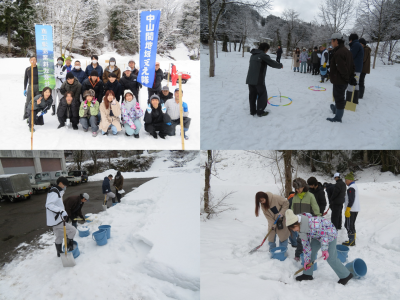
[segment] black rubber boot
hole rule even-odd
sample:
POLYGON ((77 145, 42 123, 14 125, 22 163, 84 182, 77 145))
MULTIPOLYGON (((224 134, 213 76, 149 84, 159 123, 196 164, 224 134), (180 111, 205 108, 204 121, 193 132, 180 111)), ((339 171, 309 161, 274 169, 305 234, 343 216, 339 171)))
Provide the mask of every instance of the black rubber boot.
POLYGON ((346 101, 351 102, 352 95, 352 91, 346 91, 346 101))
POLYGON ((354 103, 358 104, 359 102, 358 103, 359 95, 359 91, 355 90, 354 92, 353 103, 354 103))
POLYGON ((351 278, 353 278, 353 274, 351 272, 348 277, 338 280, 340 281, 337 282, 343 285, 346 285, 351 278))
POLYGON ((55 244, 55 245, 57 252, 57 256, 60 257, 60 253, 64 253, 62 250, 62 244, 55 244))
POLYGON ((359 99, 363 99, 363 96, 365 91, 365 87, 361 87, 360 85, 359 90, 359 99))
POLYGON ((69 252, 73 251, 73 239, 68 239, 67 237, 67 242, 68 248, 67 248, 69 252))
POLYGON ((342 122, 342 118, 344 113, 344 109, 338 110, 340 109, 336 109, 336 113, 334 118, 327 118, 328 121, 335 122, 340 122, 340 123, 342 122))
POLYGON ((112 203, 115 203, 115 198, 112 198, 112 203))
POLYGON ((152 133, 154 134, 150 134, 152 135, 154 139, 157 139, 158 137, 156 132, 152 133))
POLYGON ((349 236, 348 234, 349 240, 343 243, 342 244, 342 245, 349 246, 353 246, 357 245, 355 243, 355 234, 349 234, 349 236))
POLYGON ((311 280, 313 280, 313 277, 310 275, 303 274, 301 275, 297 277, 296 276, 296 281, 311 280))
POLYGON ((134 134, 134 138, 139 138, 139 134, 134 134))
POLYGON ((267 111, 257 111, 257 116, 260 117, 266 116, 270 113, 267 111))
POLYGON ((52 105, 52 114, 50 115, 55 115, 55 105, 52 105))
POLYGON ((331 103, 330 107, 334 115, 335 113, 336 115, 336 105, 332 104, 331 103))

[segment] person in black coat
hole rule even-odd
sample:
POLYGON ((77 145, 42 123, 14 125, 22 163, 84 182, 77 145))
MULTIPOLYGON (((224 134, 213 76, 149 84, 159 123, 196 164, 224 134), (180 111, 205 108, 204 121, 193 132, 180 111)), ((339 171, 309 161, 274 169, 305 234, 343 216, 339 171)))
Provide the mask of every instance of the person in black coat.
MULTIPOLYGON (((23 119, 25 119, 28 117, 27 112, 27 108, 32 99, 31 98, 32 91, 31 84, 31 66, 30 66, 26 68, 24 78, 24 96, 26 96, 26 100, 24 108, 24 112, 23 119)), ((30 59, 30 63, 34 65, 33 72, 33 87, 34 95, 32 96, 36 97, 39 93, 40 94, 39 90, 38 81, 38 74, 37 61, 36 56, 31 56, 30 59)))
POLYGON ((278 48, 276 54, 276 60, 279 64, 280 62, 281 56, 283 52, 282 48, 280 47, 282 46, 278 46, 278 48))
MULTIPOLYGON (((360 77, 363 67, 364 52, 364 48, 362 46, 359 42, 357 34, 353 33, 354 34, 350 34, 349 39, 350 52, 352 53, 355 69, 356 78, 357 82, 354 93, 353 99, 353 103, 354 103, 358 104, 359 94, 359 83, 360 77)), ((353 86, 349 85, 347 89, 346 96, 346 101, 351 101, 353 90, 353 86)))
POLYGON ((145 131, 149 132, 156 140, 157 138, 157 131, 159 131, 160 138, 165 139, 165 136, 170 132, 171 120, 170 116, 168 115, 164 104, 160 105, 160 98, 156 95, 152 95, 150 98, 151 105, 149 103, 145 113, 144 119, 145 125, 145 131))
POLYGON ((81 64, 79 60, 76 60, 74 64, 74 68, 71 71, 71 72, 78 80, 81 84, 82 84, 84 80, 88 78, 86 74, 81 68, 81 64))
POLYGON ((74 101, 74 93, 71 91, 65 92, 65 96, 60 99, 60 103, 58 106, 57 111, 57 115, 60 125, 59 123, 58 129, 65 126, 65 122, 69 119, 71 120, 72 126, 74 130, 78 130, 79 115, 79 111, 80 103, 76 101, 74 101))
POLYGON ((110 73, 108 79, 109 77, 109 79, 105 85, 104 88, 104 90, 105 94, 108 90, 112 90, 114 93, 117 101, 120 102, 121 98, 123 92, 121 84, 118 82, 117 77, 115 73, 110 73))
MULTIPOLYGON (((161 104, 166 102, 167 100, 172 99, 173 99, 173 93, 170 92, 168 86, 164 86, 160 92, 159 91, 158 95, 160 99, 161 104)), ((150 100, 147 102, 150 103, 150 100)))
POLYGON ((307 183, 309 186, 310 187, 309 191, 313 194, 318 204, 321 214, 321 215, 325 212, 325 208, 327 204, 325 194, 324 189, 321 183, 317 181, 318 180, 314 177, 310 177, 307 181, 307 183))
POLYGON ((81 91, 82 95, 87 90, 91 89, 95 91, 95 97, 100 104, 102 102, 102 98, 104 94, 104 86, 102 80, 100 80, 98 72, 95 70, 93 70, 88 78, 83 81, 81 91))
POLYGON ((161 90, 161 85, 163 78, 163 72, 160 68, 160 63, 158 62, 156 62, 155 69, 154 82, 152 88, 148 88, 148 98, 149 100, 151 96, 155 94, 157 95, 161 90))
POLYGON ((341 218, 343 207, 343 205, 345 201, 346 189, 347 191, 346 185, 340 177, 340 173, 336 173, 334 176, 336 183, 333 188, 331 196, 329 199, 329 203, 331 211, 332 211, 331 218, 331 222, 335 225, 336 229, 341 229, 341 218))
POLYGON ((125 71, 124 71, 123 75, 119 81, 119 84, 120 82, 122 88, 122 92, 126 91, 124 90, 129 90, 133 93, 135 97, 137 102, 139 102, 138 93, 139 95, 139 89, 141 85, 137 80, 137 76, 132 73, 130 67, 126 67, 125 71))

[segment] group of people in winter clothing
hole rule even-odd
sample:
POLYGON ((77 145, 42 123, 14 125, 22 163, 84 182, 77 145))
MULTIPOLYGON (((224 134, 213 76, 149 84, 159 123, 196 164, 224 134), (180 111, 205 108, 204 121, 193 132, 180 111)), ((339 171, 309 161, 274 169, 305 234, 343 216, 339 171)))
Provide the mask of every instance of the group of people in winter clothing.
POLYGON ((340 178, 338 172, 335 176, 336 185, 321 184, 315 177, 311 177, 306 181, 301 178, 294 179, 292 185, 295 191, 289 193, 288 199, 268 192, 257 192, 255 199, 255 215, 259 216, 260 206, 268 222, 268 231, 273 230, 268 238, 270 252, 276 245, 276 236, 279 236, 279 247, 287 247, 289 238, 292 247, 296 247, 295 260, 300 262, 300 256, 303 255, 304 261, 304 274, 295 278, 299 281, 312 279, 313 271, 307 265, 315 260, 319 249, 323 250, 322 254, 339 278, 338 283, 345 285, 353 276, 337 258, 336 248, 337 240, 337 232, 340 228, 339 218, 343 203, 346 207, 345 220, 345 226, 348 232, 349 240, 342 245, 355 246, 355 220, 360 209, 359 196, 353 173, 349 173, 345 178, 345 184, 340 178), (329 207, 332 211, 331 222, 324 217, 328 211, 324 212, 327 205, 325 189, 328 195, 329 207), (346 192, 346 184, 348 187, 346 192))
POLYGON ((111 174, 104 178, 102 185, 102 190, 104 196, 105 194, 105 204, 106 206, 108 201, 111 197, 112 203, 119 203, 121 202, 122 194, 119 192, 123 190, 123 188, 124 178, 121 173, 122 172, 118 171, 115 178, 113 184, 114 189, 115 187, 115 193, 112 192, 110 184, 113 178, 113 175, 111 174))
MULTIPOLYGON (((34 66, 34 125, 44 125, 43 115, 52 109, 52 115, 57 115, 59 123, 58 129, 70 124, 75 131, 80 123, 85 133, 91 128, 92 136, 96 137, 100 128, 101 135, 107 135, 109 130, 115 135, 124 128, 126 136, 133 136, 139 139, 139 133, 142 126, 140 118, 144 116, 145 130, 156 139, 158 131, 161 138, 175 135, 175 127, 180 124, 179 103, 179 89, 176 89, 174 95, 170 92, 168 86, 161 87, 163 76, 159 61, 155 64, 154 85, 148 89, 148 96, 146 112, 144 113, 139 104, 139 92, 142 86, 137 80, 138 70, 135 66, 135 61, 131 58, 128 65, 123 72, 116 64, 115 58, 111 57, 105 71, 98 63, 98 55, 91 55, 91 64, 87 66, 85 71, 82 70, 80 61, 76 60, 73 67, 71 63, 71 58, 67 56, 65 66, 63 57, 59 57, 55 66, 56 88, 52 90, 46 86, 39 95, 37 75, 36 57, 31 57, 30 61, 34 66)), ((24 87, 29 86, 24 92, 26 99, 24 119, 28 118, 29 130, 31 130, 31 90, 30 86, 31 67, 27 67, 25 74, 24 87)), ((184 127, 183 132, 185 139, 189 139, 186 133, 189 129, 190 121, 187 103, 183 102, 184 120, 184 127)))

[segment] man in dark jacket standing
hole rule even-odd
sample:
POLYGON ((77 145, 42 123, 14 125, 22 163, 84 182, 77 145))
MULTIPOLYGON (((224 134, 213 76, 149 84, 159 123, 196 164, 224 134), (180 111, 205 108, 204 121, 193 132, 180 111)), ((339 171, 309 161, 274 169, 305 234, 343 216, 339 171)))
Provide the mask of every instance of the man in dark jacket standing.
POLYGON ((364 50, 363 65, 362 72, 360 76, 359 85, 359 99, 362 99, 365 91, 365 78, 366 74, 370 74, 370 63, 371 53, 371 49, 367 44, 366 40, 362 38, 360 39, 359 40, 360 44, 362 45, 364 50))
POLYGON ((108 90, 112 90, 114 93, 117 101, 120 102, 122 94, 123 94, 122 86, 121 85, 117 79, 117 75, 113 73, 110 73, 107 83, 104 86, 104 90, 105 94, 108 90))
POLYGON ((282 48, 280 47, 282 46, 278 46, 278 48, 276 54, 276 60, 279 64, 280 62, 281 56, 283 52, 282 48))
POLYGON ((66 93, 67 92, 69 91, 73 92, 74 97, 74 101, 80 105, 80 101, 81 89, 82 85, 80 84, 78 79, 74 77, 74 76, 71 70, 66 76, 66 82, 65 80, 61 86, 60 91, 60 92, 64 97, 66 93))
POLYGON ((106 200, 106 204, 108 200, 110 198, 112 198, 112 203, 115 203, 115 195, 111 190, 110 183, 113 177, 114 176, 110 174, 109 176, 104 178, 102 185, 102 191, 105 196, 106 200))
POLYGON ((87 77, 86 73, 81 69, 81 65, 80 61, 76 60, 74 64, 74 68, 71 71, 72 74, 78 79, 79 83, 81 83, 82 85, 83 82, 87 77))
POLYGON ((130 90, 134 95, 137 100, 138 103, 139 101, 138 99, 139 89, 141 85, 137 80, 137 76, 133 74, 130 67, 126 67, 125 71, 124 71, 123 75, 119 81, 120 84, 122 88, 122 92, 123 94, 125 90, 130 90))
POLYGON ((314 50, 314 51, 311 55, 311 62, 313 67, 312 74, 313 75, 318 75, 319 73, 320 58, 318 56, 318 49, 315 45, 314 50))
MULTIPOLYGON (((353 99, 353 103, 354 103, 358 104, 359 94, 359 84, 360 77, 363 67, 364 52, 364 48, 362 46, 359 42, 357 34, 351 34, 349 37, 350 52, 352 53, 355 67, 355 71, 357 83, 355 87, 355 89, 353 99)), ((350 84, 347 89, 346 97, 346 101, 351 101, 352 94, 353 90, 353 88, 350 84)))
MULTIPOLYGON (((23 120, 27 118, 27 107, 31 100, 32 93, 31 88, 31 66, 26 68, 24 78, 24 96, 26 96, 26 100, 24 108, 23 120)), ((33 63, 33 87, 34 97, 38 95, 39 94, 38 81, 38 74, 37 61, 35 56, 30 56, 30 62, 32 66, 33 63)))
POLYGON ((91 58, 91 64, 87 66, 85 72, 87 77, 91 76, 91 74, 93 70, 97 71, 98 75, 97 76, 101 78, 103 77, 103 69, 98 63, 98 56, 96 55, 92 55, 91 58))
POLYGON ((152 88, 148 88, 148 100, 150 100, 150 97, 155 94, 156 96, 161 90, 161 85, 163 78, 163 72, 160 68, 160 63, 158 62, 157 61, 155 65, 155 69, 154 82, 152 88))
POLYGON ((334 179, 336 182, 333 189, 331 197, 329 199, 330 208, 332 213, 331 216, 331 221, 335 226, 337 230, 341 229, 341 218, 343 207, 343 205, 345 201, 346 189, 346 185, 340 177, 340 173, 335 173, 334 175, 334 179))
POLYGON ((74 130, 78 130, 79 115, 79 111, 80 103, 74 100, 73 101, 74 95, 73 91, 69 91, 65 93, 65 96, 60 99, 60 102, 57 108, 57 115, 60 125, 59 123, 58 129, 65 126, 65 122, 66 122, 68 118, 72 124, 72 126, 74 130))
POLYGON ((82 94, 87 90, 91 90, 90 89, 94 90, 95 94, 95 97, 100 104, 102 102, 102 98, 104 94, 104 86, 102 80, 100 80, 98 72, 94 69, 90 74, 90 75, 82 84, 82 86, 81 90, 82 94))
POLYGON ((345 96, 345 92, 349 84, 354 86, 358 83, 354 77, 354 66, 353 57, 351 53, 344 45, 344 39, 342 34, 338 33, 334 33, 331 37, 331 43, 334 48, 330 68, 330 80, 333 85, 333 95, 335 104, 331 104, 331 109, 335 116, 334 118, 328 118, 326 119, 332 122, 342 122, 342 118, 344 113, 344 109, 346 104, 345 96))
POLYGON ((85 218, 82 213, 82 208, 85 202, 89 200, 89 196, 86 192, 77 196, 71 196, 63 200, 64 205, 66 213, 67 213, 69 218, 72 222, 72 227, 73 225, 76 229, 77 227, 77 222, 76 218, 79 217, 85 222, 85 218))
POLYGON ((314 177, 310 177, 307 181, 307 183, 309 186, 310 187, 309 191, 313 194, 318 204, 321 215, 325 212, 325 208, 327 203, 326 201, 324 189, 321 183, 317 181, 318 180, 314 177))
POLYGON ((268 112, 264 111, 267 106, 268 102, 268 97, 266 88, 265 83, 265 78, 267 70, 267 65, 268 65, 274 68, 280 69, 284 68, 282 64, 272 60, 269 55, 266 54, 270 47, 268 43, 261 43, 258 49, 252 49, 251 52, 252 56, 250 58, 249 67, 246 82, 249 88, 249 95, 250 113, 253 117, 256 113, 260 117, 268 115, 268 112))

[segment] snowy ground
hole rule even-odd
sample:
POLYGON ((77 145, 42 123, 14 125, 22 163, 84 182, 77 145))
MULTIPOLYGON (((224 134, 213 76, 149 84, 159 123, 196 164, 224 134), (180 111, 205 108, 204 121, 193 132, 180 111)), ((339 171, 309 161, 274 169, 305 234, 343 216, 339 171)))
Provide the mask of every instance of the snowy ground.
MULTIPOLYGON (((283 69, 274 69, 268 66, 266 78, 268 97, 281 95, 292 98, 292 103, 287 106, 274 106, 268 105, 267 109, 272 113, 264 118, 252 117, 249 113, 248 90, 246 79, 250 53, 245 53, 244 59, 239 52, 220 53, 216 61, 216 77, 209 78, 209 62, 208 49, 203 48, 201 66, 201 97, 202 101, 201 112, 201 149, 349 149, 394 149, 400 147, 400 120, 395 112, 399 111, 398 100, 400 76, 400 65, 386 66, 377 60, 376 69, 366 76, 366 91, 363 99, 361 99, 356 112, 345 111, 342 123, 331 123, 325 119, 333 116, 329 107, 332 102, 332 83, 319 83, 320 77, 307 74, 294 73, 291 67, 292 59, 282 59, 283 69), (309 90, 309 86, 320 86, 327 89, 323 93, 309 90)), ((271 98, 270 103, 277 105, 290 103, 288 99, 271 98)), ((270 56, 275 60, 275 55, 270 56)))
POLYGON ((135 300, 144 299, 149 300, 172 299, 200 299, 200 250, 199 239, 200 231, 198 219, 199 167, 192 164, 192 173, 184 170, 179 174, 164 176, 151 180, 133 191, 127 193, 121 203, 104 212, 92 215, 93 222, 88 224, 92 234, 102 224, 111 225, 111 238, 105 246, 97 246, 90 236, 82 238, 77 235, 75 239, 78 243, 81 255, 76 258, 76 266, 72 268, 63 268, 60 258, 56 257, 53 234, 49 232, 41 236, 41 249, 31 250, 4 266, 0 273, 0 300, 19 299, 74 299, 84 297, 90 299, 130 299, 135 300))
MULTIPOLYGON (((375 168, 356 173, 356 177, 360 192, 361 210, 356 221, 357 237, 357 245, 351 248, 348 257, 348 262, 361 257, 366 263, 369 271, 362 280, 352 280, 345 286, 339 285, 337 276, 325 261, 318 262, 318 269, 314 274, 314 281, 297 283, 292 275, 303 266, 294 261, 294 248, 288 246, 289 257, 283 262, 270 258, 266 242, 257 253, 249 256, 248 251, 261 244, 267 230, 267 221, 263 215, 256 218, 254 212, 254 197, 256 192, 261 191, 279 192, 269 168, 264 166, 264 159, 242 151, 226 151, 221 153, 223 160, 218 166, 220 180, 212 176, 211 186, 213 193, 217 196, 226 192, 237 191, 228 202, 234 206, 237 210, 224 212, 215 218, 201 223, 201 297, 208 300, 231 299, 296 299, 325 298, 328 294, 330 299, 343 299, 349 296, 353 299, 397 299, 400 292, 398 283, 400 276, 397 260, 400 248, 396 226, 400 208, 397 198, 400 191, 400 179, 389 172, 381 173, 375 168)), ((333 182, 330 177, 302 172, 297 175, 307 180, 311 176, 315 176, 320 181, 333 182)), ((347 238, 346 229, 339 230, 338 243, 344 242, 347 238)), ((330 220, 330 212, 325 216, 330 220)))
MULTIPOLYGON (((168 137, 164 140, 159 138, 156 140, 146 132, 143 125, 138 139, 125 136, 124 129, 115 136, 103 136, 99 133, 94 139, 89 132, 84 133, 80 124, 78 131, 64 128, 57 129, 59 123, 56 117, 49 113, 44 116, 45 126, 35 126, 33 149, 57 149, 62 150, 67 149, 121 149, 125 148, 130 149, 134 148, 139 150, 146 149, 182 149, 181 139, 179 133, 180 127, 176 126, 177 136, 168 137)), ((0 123, 4 128, 12 127, 8 130, 4 130, 0 138, 0 144, 7 145, 7 149, 23 150, 31 149, 30 133, 26 121, 21 120, 25 102, 23 91, 24 72, 29 65, 28 58, 5 58, 0 60, 0 104, 5 108, 0 111, 0 123)), ((157 60, 161 65, 161 70, 168 69, 169 63, 174 63, 179 71, 189 72, 192 77, 187 83, 182 85, 183 92, 183 101, 187 103, 189 108, 189 115, 192 119, 188 135, 190 140, 185 140, 185 150, 196 150, 200 148, 200 61, 191 61, 182 47, 178 48, 171 53, 178 61, 174 61, 157 56, 157 60)), ((104 62, 111 57, 115 57, 117 66, 122 69, 128 65, 128 60, 132 57, 139 64, 139 55, 124 56, 110 52, 99 55, 99 62, 103 69, 108 65, 104 62)), ((139 99, 142 110, 146 109, 148 92, 146 86, 139 92, 139 99)), ((74 55, 74 60, 80 60, 84 71, 91 58, 78 55, 74 55)), ((176 88, 169 85, 171 93, 176 88)), ((167 81, 163 80, 162 85, 166 85, 167 81)))

